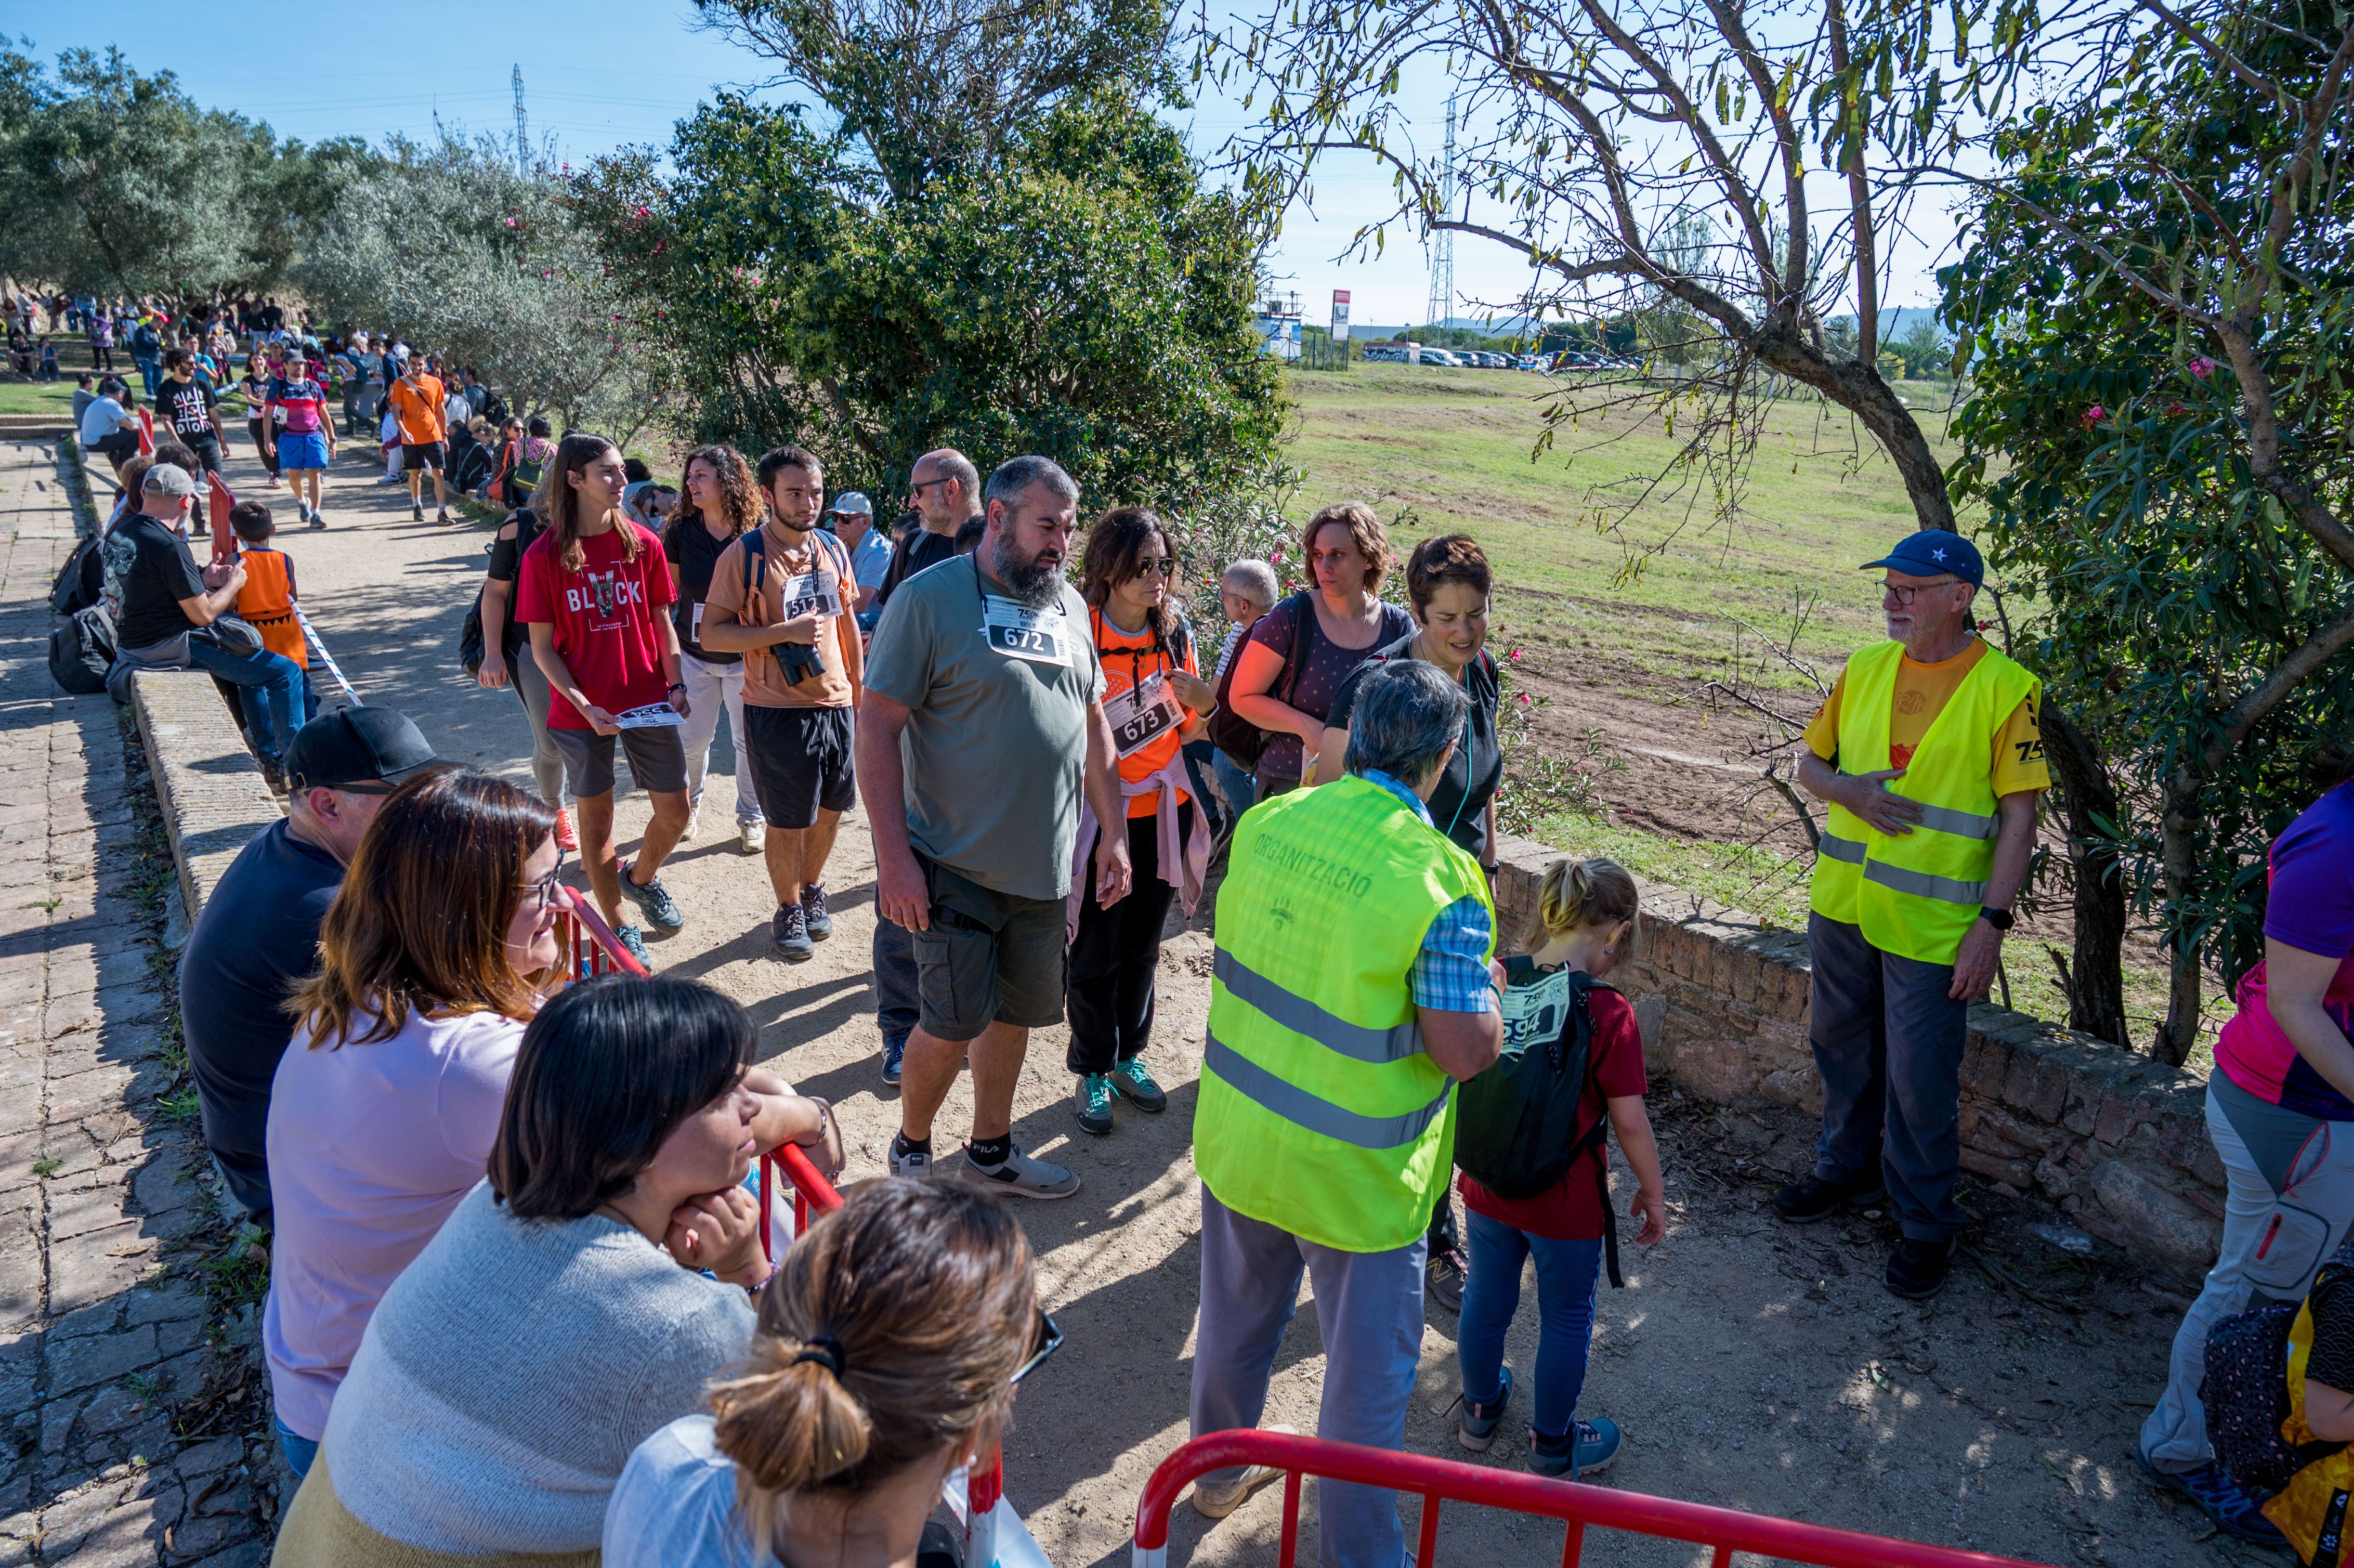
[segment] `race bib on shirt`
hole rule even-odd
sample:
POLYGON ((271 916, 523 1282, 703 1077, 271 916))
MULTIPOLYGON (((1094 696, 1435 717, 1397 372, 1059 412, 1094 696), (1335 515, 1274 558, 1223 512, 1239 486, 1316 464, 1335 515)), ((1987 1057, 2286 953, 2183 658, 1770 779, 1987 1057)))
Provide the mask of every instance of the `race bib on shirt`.
POLYGON ((782 599, 780 619, 788 620, 813 614, 822 617, 837 617, 843 613, 838 579, 829 574, 812 572, 786 577, 780 585, 782 599))
POLYGON ((1002 596, 983 595, 983 633, 988 645, 1002 656, 1068 668, 1069 664, 1069 630, 1065 610, 1059 603, 1034 609, 1002 596))
POLYGON ((1506 1052, 1522 1052, 1532 1045, 1549 1045, 1559 1038, 1567 1021, 1570 990, 1567 969, 1558 967, 1550 970, 1539 970, 1526 978, 1514 973, 1500 998, 1506 1052))
POLYGON ((1163 673, 1157 672, 1106 701, 1103 707, 1111 728, 1117 754, 1124 759, 1182 722, 1182 713, 1163 673))
POLYGON ((614 722, 617 727, 623 730, 679 726, 684 721, 682 716, 667 701, 630 709, 614 715, 614 722))

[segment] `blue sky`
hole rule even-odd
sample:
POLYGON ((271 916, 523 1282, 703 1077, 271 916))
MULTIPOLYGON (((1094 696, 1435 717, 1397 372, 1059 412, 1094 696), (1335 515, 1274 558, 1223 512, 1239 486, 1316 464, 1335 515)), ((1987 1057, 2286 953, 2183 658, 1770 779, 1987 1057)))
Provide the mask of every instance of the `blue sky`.
MULTIPOLYGON (((625 143, 666 143, 672 126, 717 85, 759 81, 764 61, 693 24, 693 7, 669 0, 511 0, 497 8, 447 0, 415 0, 389 10, 265 0, 192 19, 186 7, 137 0, 108 6, 17 11, 11 24, 46 61, 66 48, 121 46, 142 71, 172 68, 196 100, 267 121, 281 133, 313 142, 342 134, 429 136, 435 124, 511 135, 514 127, 511 69, 521 65, 533 139, 553 133, 565 156, 579 159, 625 143)), ((1316 212, 1294 211, 1268 263, 1281 287, 1301 294, 1308 321, 1323 321, 1333 289, 1350 289, 1355 323, 1394 325, 1425 319, 1428 256, 1410 230, 1393 229, 1384 256, 1364 261, 1335 262, 1358 226, 1390 210, 1390 185, 1367 158, 1328 163, 1318 178, 1316 212)), ((1495 246, 1467 236, 1457 240, 1457 288, 1463 300, 1507 301, 1522 287, 1525 270, 1495 246)), ((1189 127, 1197 153, 1210 156, 1245 121, 1239 102, 1212 96, 1191 111, 1189 127)), ((1885 297, 1892 305, 1929 302, 1931 252, 1900 255, 1885 297)), ((1404 99, 1418 134, 1441 135, 1443 83, 1404 99)))

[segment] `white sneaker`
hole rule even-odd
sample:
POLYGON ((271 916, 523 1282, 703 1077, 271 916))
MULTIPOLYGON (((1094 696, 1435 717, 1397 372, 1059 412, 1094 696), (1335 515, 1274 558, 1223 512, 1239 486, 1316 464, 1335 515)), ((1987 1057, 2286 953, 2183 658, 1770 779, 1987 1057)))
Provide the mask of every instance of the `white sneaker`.
MULTIPOLYGON (((1286 1472, 1272 1466, 1257 1465, 1246 1467, 1236 1478, 1224 1486, 1214 1487, 1205 1479, 1195 1482, 1191 1499, 1195 1511, 1206 1519, 1224 1519, 1237 1510, 1254 1489, 1281 1478, 1286 1472)), ((1279 1424, 1262 1430, 1289 1436, 1298 1436, 1297 1427, 1279 1424)))
POLYGON ((959 1171, 960 1178, 985 1188, 1040 1200, 1062 1199, 1075 1194, 1081 1187, 1080 1179, 1067 1168, 1031 1158, 1016 1147, 1006 1160, 997 1166, 976 1165, 968 1144, 965 1160, 959 1171))
POLYGON ((699 810, 692 810, 688 821, 680 834, 681 842, 692 842, 696 835, 699 824, 699 810))
POLYGON ((765 842, 765 822, 755 822, 739 824, 739 849, 745 855, 757 855, 764 853, 765 842))
POLYGON ((888 1154, 889 1174, 895 1178, 921 1181, 928 1179, 931 1173, 932 1156, 929 1150, 900 1152, 896 1134, 888 1154))

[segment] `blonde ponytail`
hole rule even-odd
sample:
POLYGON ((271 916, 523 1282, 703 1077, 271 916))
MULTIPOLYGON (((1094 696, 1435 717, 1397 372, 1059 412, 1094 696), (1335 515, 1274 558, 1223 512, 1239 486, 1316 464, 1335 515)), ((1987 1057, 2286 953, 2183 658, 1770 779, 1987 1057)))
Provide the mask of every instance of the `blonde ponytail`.
POLYGON ((1639 923, 1639 889, 1632 874, 1613 860, 1600 857, 1587 860, 1562 859, 1547 871, 1540 891, 1538 927, 1526 945, 1539 948, 1545 941, 1585 927, 1625 921, 1639 923))

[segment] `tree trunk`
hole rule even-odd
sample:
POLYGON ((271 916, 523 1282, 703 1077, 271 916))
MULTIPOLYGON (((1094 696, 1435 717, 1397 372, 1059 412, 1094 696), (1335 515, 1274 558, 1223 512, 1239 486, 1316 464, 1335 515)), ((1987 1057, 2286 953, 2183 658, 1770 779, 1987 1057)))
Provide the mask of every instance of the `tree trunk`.
MULTIPOLYGON (((2199 947, 2189 940, 2179 921, 2169 942, 2170 965, 2168 1011, 2153 1041, 2152 1056, 2170 1065, 2181 1066, 2196 1042, 2200 1019, 2201 981, 2199 947)), ((2167 900, 2178 907, 2193 895, 2199 885, 2194 837, 2197 810, 2204 779, 2187 768, 2178 770, 2168 782, 2162 821, 2163 867, 2167 900)))
POLYGON ((2114 849, 2097 823, 2119 821, 2119 800, 2095 750, 2069 715, 2047 701, 2039 716, 2049 759, 2060 784, 2060 805, 2066 821, 2073 887, 2073 955, 2068 1023, 2071 1028, 2125 1048, 2130 1046, 2123 999, 2122 952, 2126 914, 2125 885, 2114 849))
POLYGON ((1903 482, 1920 528, 1956 531, 1945 475, 1916 421, 1872 365, 1857 360, 1832 360, 1808 345, 1794 322, 1771 323, 1753 335, 1748 344, 1762 365, 1817 390, 1854 415, 1889 456, 1903 482))

